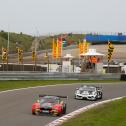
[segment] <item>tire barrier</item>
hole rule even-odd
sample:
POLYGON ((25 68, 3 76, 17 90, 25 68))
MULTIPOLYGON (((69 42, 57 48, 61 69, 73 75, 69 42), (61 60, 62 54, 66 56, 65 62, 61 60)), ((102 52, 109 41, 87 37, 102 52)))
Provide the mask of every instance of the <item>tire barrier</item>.
POLYGON ((125 81, 126 81, 126 74, 121 74, 120 80, 125 81))

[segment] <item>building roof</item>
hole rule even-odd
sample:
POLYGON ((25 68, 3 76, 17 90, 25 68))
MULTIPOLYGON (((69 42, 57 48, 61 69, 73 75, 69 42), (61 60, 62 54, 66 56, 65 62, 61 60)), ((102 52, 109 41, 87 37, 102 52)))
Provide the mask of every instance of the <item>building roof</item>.
POLYGON ((70 54, 66 54, 63 58, 72 58, 74 57, 70 54))
POLYGON ((96 49, 88 49, 90 50, 86 53, 83 53, 79 55, 81 56, 104 56, 104 54, 96 52, 96 49))

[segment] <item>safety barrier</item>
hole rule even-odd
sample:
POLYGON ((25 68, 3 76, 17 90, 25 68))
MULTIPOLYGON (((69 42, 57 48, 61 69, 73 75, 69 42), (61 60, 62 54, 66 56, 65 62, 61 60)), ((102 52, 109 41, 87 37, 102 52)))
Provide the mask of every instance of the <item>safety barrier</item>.
POLYGON ((101 74, 91 73, 93 74, 81 73, 60 73, 58 72, 52 73, 44 72, 46 73, 39 72, 35 72, 23 71, 25 72, 17 71, 10 71, 6 72, 2 71, 4 72, 0 72, 0 80, 120 80, 120 78, 121 74, 111 73, 101 74))
POLYGON ((126 81, 126 74, 121 74, 120 80, 125 81, 126 81))

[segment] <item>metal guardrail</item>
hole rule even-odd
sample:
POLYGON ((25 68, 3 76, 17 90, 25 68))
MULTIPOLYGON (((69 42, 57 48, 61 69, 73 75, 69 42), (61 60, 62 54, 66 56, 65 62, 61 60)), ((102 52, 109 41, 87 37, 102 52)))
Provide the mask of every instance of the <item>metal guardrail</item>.
POLYGON ((9 71, 11 72, 7 71, 9 72, 0 72, 0 80, 120 80, 121 74, 112 73, 100 74, 92 73, 94 74, 80 73, 57 73, 59 72, 55 73, 50 73, 34 72, 26 72, 28 71, 23 72, 19 71, 20 72, 16 71, 18 72, 11 71, 13 72, 9 71))

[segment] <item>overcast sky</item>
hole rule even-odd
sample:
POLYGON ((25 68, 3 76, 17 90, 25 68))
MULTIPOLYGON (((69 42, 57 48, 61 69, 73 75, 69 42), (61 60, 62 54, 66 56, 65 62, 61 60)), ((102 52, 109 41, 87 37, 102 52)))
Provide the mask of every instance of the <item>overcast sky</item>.
POLYGON ((126 32, 126 0, 0 0, 0 30, 10 31, 13 32, 21 32, 34 35, 38 34, 42 35, 43 34, 53 33, 64 32, 81 32, 85 31, 106 32, 126 32))

